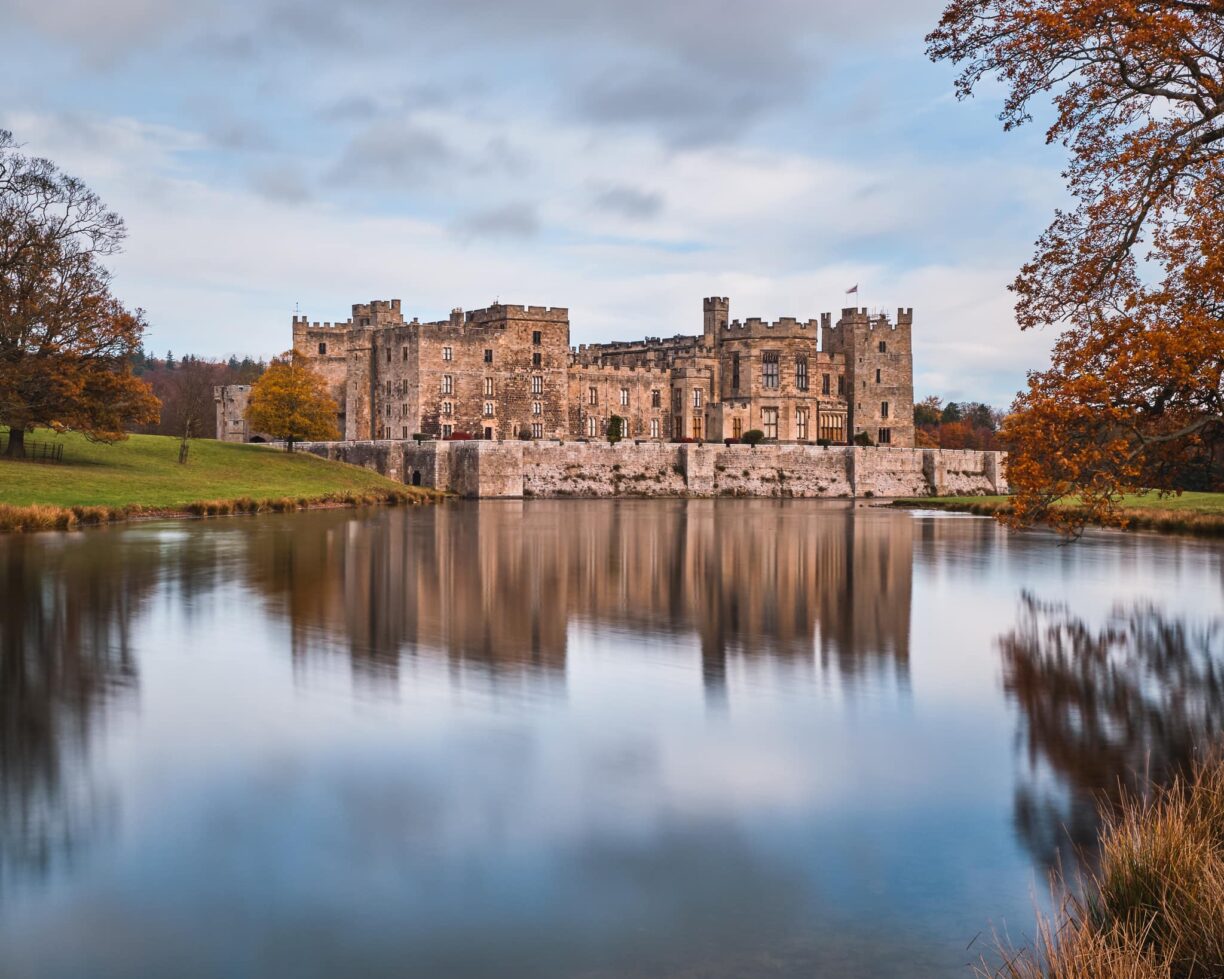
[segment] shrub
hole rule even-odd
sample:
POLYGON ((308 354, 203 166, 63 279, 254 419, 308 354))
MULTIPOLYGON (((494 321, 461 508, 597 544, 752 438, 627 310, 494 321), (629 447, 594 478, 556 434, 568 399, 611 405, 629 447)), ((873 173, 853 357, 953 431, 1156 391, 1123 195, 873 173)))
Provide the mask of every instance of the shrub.
POLYGON ((872 447, 874 444, 870 436, 865 432, 859 432, 854 436, 853 443, 854 445, 862 447, 872 447))
POLYGON ((464 441, 473 440, 474 436, 468 432, 455 432, 443 439, 446 441, 464 441))
POLYGON ((607 429, 607 437, 609 442, 614 444, 619 441, 624 437, 625 425, 625 419, 618 415, 613 414, 609 419, 607 429))
POLYGON ((526 426, 523 426, 518 433, 519 440, 524 441, 530 441, 533 437, 530 428, 526 426))
POLYGON ((743 439, 731 437, 733 438, 726 438, 723 440, 725 445, 729 447, 734 444, 741 444, 742 440, 743 439))
POLYGON ((765 435, 762 430, 752 429, 743 433, 742 438, 743 442, 751 446, 755 446, 765 439, 765 435))
POLYGON ((694 444, 697 440, 690 437, 679 437, 674 439, 673 440, 673 444, 694 444))
POLYGON ((816 444, 821 447, 828 448, 831 444, 831 440, 827 438, 820 438, 816 440, 816 444))

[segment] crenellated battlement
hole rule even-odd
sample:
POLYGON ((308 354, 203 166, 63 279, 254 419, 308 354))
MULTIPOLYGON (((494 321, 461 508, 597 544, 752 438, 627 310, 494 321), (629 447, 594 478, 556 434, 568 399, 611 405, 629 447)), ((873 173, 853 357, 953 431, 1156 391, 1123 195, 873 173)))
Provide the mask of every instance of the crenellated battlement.
POLYGON ((735 320, 723 326, 720 337, 723 342, 740 339, 773 338, 791 338, 816 339, 820 325, 819 321, 811 319, 805 321, 792 317, 782 317, 775 321, 767 321, 757 317, 751 317, 744 320, 735 320))

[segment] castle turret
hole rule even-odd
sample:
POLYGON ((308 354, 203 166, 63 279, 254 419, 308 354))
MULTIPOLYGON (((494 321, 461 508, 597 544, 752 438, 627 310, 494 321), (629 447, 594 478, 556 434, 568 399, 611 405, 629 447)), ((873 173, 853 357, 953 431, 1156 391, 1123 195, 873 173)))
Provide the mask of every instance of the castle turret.
POLYGON ((872 444, 910 447, 914 445, 912 348, 911 340, 912 309, 898 309, 896 323, 890 323, 886 314, 870 315, 866 309, 847 308, 842 310, 838 325, 826 334, 834 351, 844 352, 846 362, 848 421, 848 438, 866 434, 872 444))
POLYGON ((721 331, 727 327, 729 320, 729 299, 725 297, 710 297, 703 300, 704 325, 704 341, 706 345, 712 347, 717 344, 721 331))

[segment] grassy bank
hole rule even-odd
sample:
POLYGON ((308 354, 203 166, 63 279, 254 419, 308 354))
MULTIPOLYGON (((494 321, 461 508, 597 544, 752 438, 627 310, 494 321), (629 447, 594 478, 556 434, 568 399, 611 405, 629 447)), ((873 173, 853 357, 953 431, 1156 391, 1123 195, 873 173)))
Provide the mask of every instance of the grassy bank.
MULTIPOLYGON (((1224 494, 1188 492, 1180 496, 1160 497, 1156 493, 1123 497, 1122 508, 1129 529, 1191 534, 1203 536, 1224 536, 1224 494)), ((894 500, 891 505, 908 508, 938 509, 987 515, 995 515, 1010 512, 1010 499, 1005 496, 951 496, 947 497, 917 497, 894 500)), ((1070 509, 1074 504, 1065 504, 1070 509)))
POLYGON ((290 454, 264 447, 203 440, 192 442, 188 463, 178 464, 179 440, 170 437, 135 435, 113 446, 92 444, 79 435, 38 432, 33 438, 63 442, 63 462, 54 464, 0 460, 0 530, 62 529, 147 515, 204 515, 296 509, 310 506, 424 502, 437 496, 432 491, 406 486, 371 471, 301 453, 290 454))
POLYGON ((1006 964, 1000 969, 983 965, 978 975, 1011 979, 1218 979, 1224 975, 1224 758, 1217 754, 1185 780, 1179 780, 1150 800, 1127 799, 1118 814, 1107 818, 1101 837, 1101 859, 1098 871, 1066 897, 1060 919, 1043 923, 1035 948, 1005 951, 1006 964))

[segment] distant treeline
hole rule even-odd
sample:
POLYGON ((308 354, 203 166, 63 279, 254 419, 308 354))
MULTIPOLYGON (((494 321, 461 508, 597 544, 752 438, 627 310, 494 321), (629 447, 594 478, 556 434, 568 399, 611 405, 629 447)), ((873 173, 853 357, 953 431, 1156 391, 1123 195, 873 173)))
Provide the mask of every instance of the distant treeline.
POLYGON ((997 435, 1005 413, 981 402, 943 402, 938 396, 930 396, 917 403, 914 410, 916 444, 920 447, 958 449, 994 450, 1004 448, 997 435))
POLYGON ((178 358, 169 350, 163 358, 151 355, 142 346, 131 358, 133 373, 148 383, 162 404, 158 423, 141 426, 135 429, 138 433, 211 438, 217 437, 216 414, 213 391, 215 386, 233 384, 249 384, 262 375, 267 366, 264 360, 232 356, 226 360, 211 360, 188 355, 178 358))

